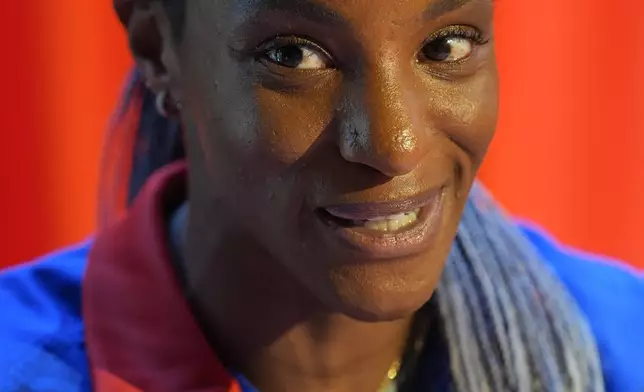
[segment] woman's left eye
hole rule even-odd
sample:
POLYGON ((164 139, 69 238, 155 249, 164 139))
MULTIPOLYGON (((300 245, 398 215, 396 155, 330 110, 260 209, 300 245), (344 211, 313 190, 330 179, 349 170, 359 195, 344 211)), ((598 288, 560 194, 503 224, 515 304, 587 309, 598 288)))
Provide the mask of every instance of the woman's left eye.
POLYGON ((455 37, 445 37, 443 38, 439 38, 429 42, 422 48, 422 55, 428 60, 438 62, 454 62, 461 61, 469 57, 472 53, 474 49, 474 44, 469 38, 455 37))
POLYGON ((485 43, 480 33, 474 29, 462 26, 452 26, 438 33, 439 35, 426 42, 422 48, 420 54, 424 60, 428 61, 446 63, 452 63, 465 60, 473 54, 476 46, 481 45, 485 43))
POLYGON ((267 60, 277 65, 288 68, 307 70, 324 69, 329 67, 330 61, 328 55, 321 50, 312 45, 301 43, 293 43, 271 48, 265 51, 264 55, 267 60))

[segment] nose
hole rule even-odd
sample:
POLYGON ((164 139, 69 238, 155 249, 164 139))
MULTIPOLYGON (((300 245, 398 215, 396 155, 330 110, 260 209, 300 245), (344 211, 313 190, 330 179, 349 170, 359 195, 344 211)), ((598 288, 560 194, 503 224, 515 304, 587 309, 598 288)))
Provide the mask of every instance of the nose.
POLYGON ((398 64, 382 64, 362 79, 359 87, 352 88, 351 92, 345 94, 344 116, 341 123, 340 151, 345 160, 366 165, 389 177, 401 176, 410 173, 416 168, 427 151, 426 128, 423 123, 422 98, 414 91, 413 70, 406 70, 398 64))

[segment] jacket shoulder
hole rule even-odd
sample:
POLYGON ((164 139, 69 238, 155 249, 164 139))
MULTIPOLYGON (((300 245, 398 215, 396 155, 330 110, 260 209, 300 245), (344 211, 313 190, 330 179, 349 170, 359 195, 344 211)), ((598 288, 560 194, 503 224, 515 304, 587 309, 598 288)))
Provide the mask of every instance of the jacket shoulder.
POLYGON ((523 226, 524 232, 569 291, 586 317, 596 339, 608 392, 644 392, 644 373, 642 365, 644 361, 644 287, 644 274, 629 267, 624 263, 578 251, 559 244, 545 233, 533 227, 523 226))
POLYGON ((23 391, 90 391, 90 386, 85 348, 81 306, 81 284, 91 243, 87 242, 54 253, 29 263, 5 270, 0 273, 0 348, 0 390, 23 391))

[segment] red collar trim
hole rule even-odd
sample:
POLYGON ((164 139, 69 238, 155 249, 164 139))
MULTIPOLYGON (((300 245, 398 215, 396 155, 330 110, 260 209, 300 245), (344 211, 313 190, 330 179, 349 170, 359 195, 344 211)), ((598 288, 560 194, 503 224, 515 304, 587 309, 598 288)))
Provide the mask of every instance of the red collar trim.
POLYGON ((92 249, 83 283, 83 306, 87 347, 95 391, 100 392, 173 392, 182 391, 217 392, 237 392, 242 390, 214 354, 193 316, 172 269, 170 252, 168 248, 167 213, 185 198, 186 166, 183 162, 164 167, 151 177, 124 219, 99 235, 92 249))

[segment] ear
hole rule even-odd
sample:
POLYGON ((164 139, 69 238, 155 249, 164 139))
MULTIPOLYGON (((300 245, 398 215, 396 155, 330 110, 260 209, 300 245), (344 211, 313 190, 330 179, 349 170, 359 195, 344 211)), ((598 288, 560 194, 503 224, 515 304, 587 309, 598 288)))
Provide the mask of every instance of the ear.
MULTIPOLYGON (((171 76, 178 70, 178 64, 175 43, 169 19, 161 1, 149 0, 136 1, 127 25, 128 36, 130 48, 138 67, 144 78, 148 87, 157 94, 163 91, 170 92, 172 80, 171 76)), ((172 97, 176 100, 180 97, 172 97)))

